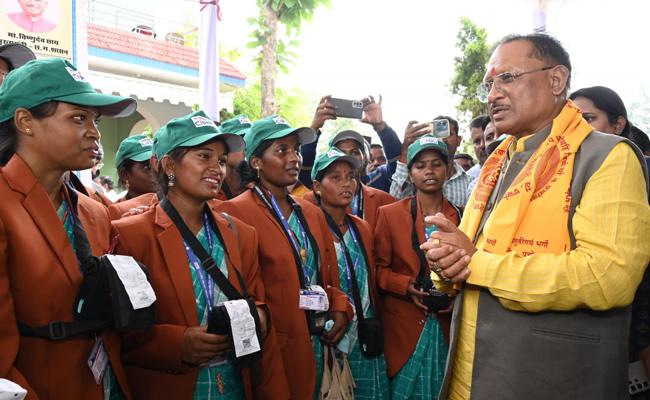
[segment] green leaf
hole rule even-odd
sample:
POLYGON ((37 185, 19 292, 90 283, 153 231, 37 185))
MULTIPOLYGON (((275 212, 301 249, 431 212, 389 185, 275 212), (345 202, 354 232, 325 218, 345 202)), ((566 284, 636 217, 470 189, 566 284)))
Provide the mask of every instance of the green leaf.
POLYGON ((258 39, 258 44, 260 45, 262 45, 268 42, 267 41, 265 38, 261 37, 259 38, 258 39))
POLYGON ((261 45, 258 41, 251 41, 246 44, 246 47, 250 49, 253 49, 261 45))
POLYGON ((296 3, 296 0, 285 0, 285 4, 288 8, 292 8, 296 3))
POLYGON ((272 32, 271 29, 263 25, 260 25, 260 29, 264 31, 264 32, 268 34, 272 32))
POLYGON ((280 64, 279 66, 282 71, 286 74, 288 75, 289 73, 289 69, 284 65, 280 64))
POLYGON ((300 46, 300 41, 296 40, 290 40, 289 42, 289 46, 296 46, 296 47, 300 46))
POLYGON ((246 20, 249 24, 249 25, 253 26, 252 25, 258 24, 258 22, 259 22, 257 18, 255 18, 251 17, 246 20))
POLYGON ((327 9, 332 10, 332 5, 330 0, 320 0, 321 4, 323 4, 327 9))

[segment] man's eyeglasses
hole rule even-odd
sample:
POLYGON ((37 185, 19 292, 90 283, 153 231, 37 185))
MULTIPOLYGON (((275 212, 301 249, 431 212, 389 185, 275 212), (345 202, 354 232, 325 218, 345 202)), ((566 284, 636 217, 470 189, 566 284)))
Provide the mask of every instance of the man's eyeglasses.
POLYGON ((501 88, 506 87, 514 82, 515 78, 523 75, 547 70, 551 69, 556 67, 545 67, 543 68, 514 74, 509 72, 502 73, 494 77, 492 81, 481 83, 477 88, 477 98, 483 103, 488 103, 488 96, 494 84, 498 91, 505 94, 501 88))

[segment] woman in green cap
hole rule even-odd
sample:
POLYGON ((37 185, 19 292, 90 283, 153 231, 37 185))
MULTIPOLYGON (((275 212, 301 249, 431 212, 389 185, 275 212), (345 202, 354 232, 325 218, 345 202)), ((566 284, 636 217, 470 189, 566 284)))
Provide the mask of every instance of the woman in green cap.
POLYGON ((76 191, 63 180, 67 171, 91 169, 98 154, 100 135, 97 124, 101 116, 114 117, 128 116, 136 110, 137 104, 134 99, 98 94, 72 64, 61 59, 34 60, 8 74, 0 89, 0 186, 0 336, 0 377, 17 383, 28 391, 27 399, 45 398, 76 399, 111 399, 130 398, 126 377, 120 359, 120 337, 115 330, 107 330, 85 335, 67 336, 56 321, 71 322, 73 318, 73 304, 83 277, 81 261, 105 254, 109 247, 110 224, 106 208, 76 191), (36 328, 49 326, 48 334, 39 335, 36 328), (104 365, 93 354, 108 358, 110 362, 104 365))
POLYGON ((148 266, 152 285, 157 295, 158 319, 154 327, 124 335, 122 355, 131 387, 139 399, 286 399, 290 397, 275 332, 267 323, 268 308, 262 303, 258 303, 262 334, 267 339, 259 338, 258 343, 263 344, 262 375, 256 387, 252 387, 250 370, 239 371, 233 368, 232 357, 228 357, 230 335, 208 333, 207 326, 217 305, 250 294, 257 302, 265 299, 257 252, 258 235, 255 229, 235 219, 213 212, 207 203, 217 195, 224 179, 228 153, 244 150, 244 140, 237 135, 221 133, 213 122, 200 110, 187 116, 172 120, 157 132, 156 154, 159 158, 157 170, 163 198, 142 214, 113 222, 113 236, 120 238, 115 253, 129 255, 148 266), (215 268, 209 274, 205 269, 205 260, 211 261, 215 268))
POLYGON ((417 189, 416 196, 407 198, 379 209, 377 225, 375 229, 375 250, 378 285, 385 295, 383 305, 383 317, 385 337, 385 351, 388 377, 392 379, 392 399, 437 399, 444 374, 448 349, 445 338, 448 334, 448 323, 442 323, 438 317, 450 311, 450 298, 436 289, 422 251, 419 246, 428 240, 430 234, 437 229, 435 225, 427 225, 423 218, 441 213, 458 226, 462 211, 451 204, 443 195, 443 187, 449 162, 449 155, 445 143, 427 133, 408 147, 407 166, 410 178, 417 189))
POLYGON ((126 195, 117 200, 116 203, 123 202, 147 193, 155 193, 157 190, 155 179, 150 160, 152 155, 153 139, 143 134, 129 137, 122 141, 116 155, 116 164, 119 177, 118 186, 119 188, 127 191, 126 195))
MULTIPOLYGON (((347 156, 334 146, 329 151, 317 158, 312 169, 313 190, 324 213, 335 243, 340 281, 340 290, 347 295, 349 301, 355 311, 355 316, 348 326, 345 339, 336 346, 335 353, 343 368, 347 359, 356 387, 354 391, 355 399, 361 400, 380 399, 390 399, 390 386, 386 373, 386 362, 381 348, 370 354, 365 335, 368 331, 368 324, 374 323, 382 334, 375 286, 373 246, 374 242, 372 229, 369 223, 347 212, 348 208, 353 200, 358 184, 355 173, 362 164, 355 156, 347 156), (365 331, 360 334, 360 329, 365 331)), ((369 334, 377 339, 378 334, 369 334)))
POLYGON ((287 187, 296 183, 301 166, 300 145, 316 140, 316 133, 310 128, 294 128, 278 115, 255 122, 245 136, 247 161, 242 161, 238 166, 238 173, 253 180, 254 188, 220 205, 218 210, 230 213, 258 230, 261 236, 258 249, 268 304, 273 311, 272 318, 276 329, 292 400, 310 400, 319 393, 323 370, 321 341, 335 344, 342 339, 353 314, 346 296, 340 290, 336 254, 323 213, 314 205, 288 195, 287 187), (328 332, 323 331, 327 316, 334 321, 334 327, 328 332))

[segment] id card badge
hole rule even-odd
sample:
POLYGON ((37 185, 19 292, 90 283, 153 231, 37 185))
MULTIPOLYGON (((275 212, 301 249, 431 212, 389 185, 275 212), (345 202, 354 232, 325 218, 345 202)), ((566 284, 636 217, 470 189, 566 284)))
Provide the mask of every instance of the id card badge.
POLYGON ((104 345, 103 340, 101 336, 97 339, 87 363, 92 373, 93 373, 94 379, 97 385, 101 384, 109 363, 109 358, 104 345))
POLYGON ((307 289, 299 289, 299 309, 303 310, 322 311, 327 311, 329 307, 329 303, 327 299, 327 295, 325 291, 319 286, 313 286, 307 289))
POLYGON ((351 305, 354 314, 352 320, 352 321, 356 321, 357 319, 357 312, 354 301, 352 298, 348 297, 348 300, 351 305))

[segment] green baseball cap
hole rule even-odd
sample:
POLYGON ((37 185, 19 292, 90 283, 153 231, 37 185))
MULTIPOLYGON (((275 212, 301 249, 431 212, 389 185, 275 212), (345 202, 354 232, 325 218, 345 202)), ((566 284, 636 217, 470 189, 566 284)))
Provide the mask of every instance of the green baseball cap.
POLYGON ((312 169, 311 176, 313 182, 320 171, 324 170, 333 163, 337 161, 347 161, 351 165, 353 170, 357 170, 361 165, 361 163, 356 157, 347 155, 335 147, 331 147, 327 152, 318 157, 315 161, 312 169))
POLYGON ((354 140, 359 143, 359 145, 363 147, 366 141, 362 135, 355 131, 351 130, 345 130, 333 136, 330 140, 329 145, 331 147, 342 141, 350 139, 354 140))
POLYGON ((120 166, 125 159, 130 159, 137 162, 141 162, 149 160, 152 156, 153 140, 146 135, 140 134, 129 137, 122 141, 116 155, 116 166, 120 166))
POLYGON ((271 139, 279 139, 293 133, 297 134, 298 140, 301 145, 313 142, 317 139, 316 133, 312 128, 306 127, 294 128, 289 124, 280 115, 275 115, 270 117, 256 121, 251 127, 244 137, 246 144, 246 152, 245 150, 246 159, 249 160, 252 154, 263 141, 271 139))
POLYGON ((137 109, 137 103, 135 99, 97 93, 76 68, 72 64, 65 60, 57 58, 31 61, 22 67, 14 70, 9 73, 0 87, 0 122, 4 122, 14 117, 15 110, 22 108, 29 109, 52 100, 87 106, 99 107, 103 116, 110 117, 123 117, 131 115, 137 109))
POLYGON ((28 62, 36 59, 35 54, 27 47, 21 44, 15 43, 3 44, 5 45, 0 46, 0 57, 9 63, 9 70, 11 71, 20 68, 28 62))
POLYGON ((430 134, 426 134, 417 140, 408 147, 407 160, 407 164, 410 164, 413 159, 423 150, 435 150, 439 152, 446 157, 449 158, 449 153, 446 144, 441 140, 437 138, 430 134))
POLYGON ((237 134, 241 136, 245 135, 249 129, 252 125, 248 117, 242 114, 234 118, 225 121, 221 124, 220 128, 221 132, 237 134))
POLYGON ((243 139, 236 134, 222 133, 216 125, 202 110, 198 111, 183 117, 174 119, 170 121, 155 134, 155 154, 159 159, 168 154, 177 147, 191 147, 196 146, 211 140, 217 137, 225 142, 228 152, 235 152, 244 150, 245 144, 243 139))
POLYGON ((503 134, 500 136, 492 142, 487 145, 486 146, 486 150, 488 154, 491 154, 503 141, 509 137, 509 135, 505 134, 503 134))

